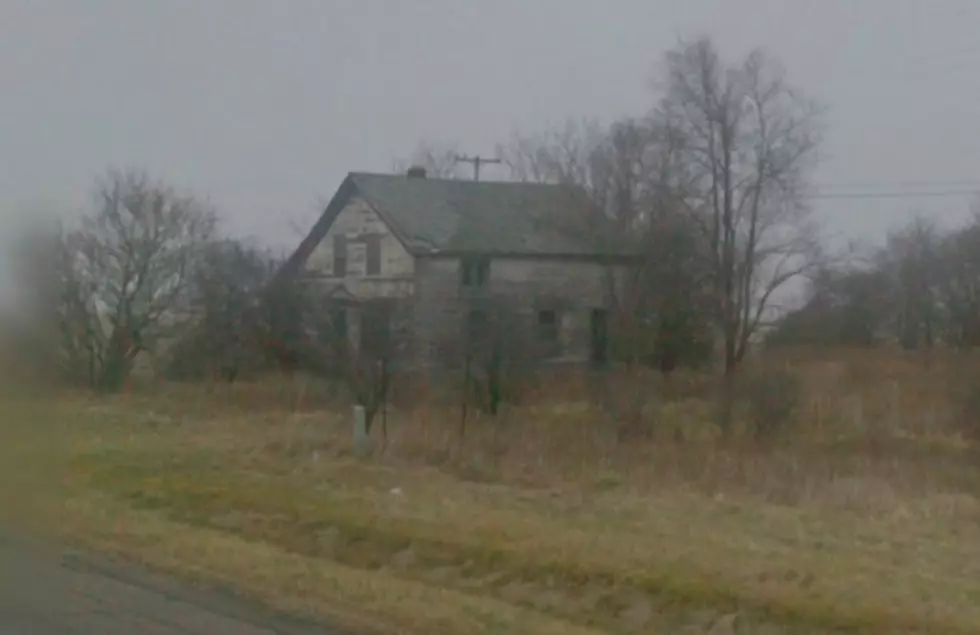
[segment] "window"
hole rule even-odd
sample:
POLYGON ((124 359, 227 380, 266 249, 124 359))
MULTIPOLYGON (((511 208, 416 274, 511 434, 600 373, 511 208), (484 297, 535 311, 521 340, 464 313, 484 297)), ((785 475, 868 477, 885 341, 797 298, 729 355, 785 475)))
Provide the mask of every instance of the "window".
POLYGON ((336 235, 333 240, 333 277, 345 277, 347 274, 347 245, 346 236, 342 235, 336 235))
POLYGON ((347 312, 345 308, 339 307, 328 309, 327 316, 327 321, 320 330, 320 343, 322 344, 335 355, 338 360, 343 358, 348 353, 348 333, 347 312))
POLYGON ((465 287, 482 287, 486 285, 489 277, 489 260, 477 258, 469 258, 461 260, 461 284, 465 287))
POLYGON ((552 347, 558 345, 560 340, 559 333, 559 321, 557 312, 553 310, 542 310, 538 312, 538 329, 539 339, 542 343, 552 347))
POLYGON ((593 309, 591 313, 590 326, 591 360, 595 367, 601 367, 606 363, 608 355, 608 314, 606 310, 602 309, 593 309))
POLYGON ((361 308, 360 337, 360 348, 363 354, 370 358, 379 359, 386 358, 390 355, 391 349, 392 307, 383 301, 375 301, 364 304, 361 308))
POLYGON ((366 249, 366 275, 379 275, 381 272, 381 243, 379 235, 369 235, 364 238, 366 249))

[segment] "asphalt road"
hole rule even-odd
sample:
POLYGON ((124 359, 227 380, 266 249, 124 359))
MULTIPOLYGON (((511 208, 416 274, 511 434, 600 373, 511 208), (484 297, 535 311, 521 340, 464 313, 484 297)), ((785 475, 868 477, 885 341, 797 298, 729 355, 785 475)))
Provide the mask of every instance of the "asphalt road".
POLYGON ((226 593, 191 589, 166 578, 76 551, 45 546, 0 532, 0 635, 337 635, 329 631, 280 616, 248 604, 226 593))

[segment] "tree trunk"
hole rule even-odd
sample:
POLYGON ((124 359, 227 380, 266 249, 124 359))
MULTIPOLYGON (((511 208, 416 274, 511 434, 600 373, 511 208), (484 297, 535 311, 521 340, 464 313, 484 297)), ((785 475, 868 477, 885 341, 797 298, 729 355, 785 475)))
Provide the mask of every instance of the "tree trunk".
POLYGON ((111 346, 106 352, 102 366, 98 373, 95 387, 99 392, 112 394, 119 392, 124 386, 129 373, 129 364, 124 352, 117 347, 111 346))
POLYGON ((724 439, 731 439, 737 393, 736 386, 736 379, 737 363, 734 355, 728 355, 726 350, 726 356, 719 399, 718 424, 724 439))

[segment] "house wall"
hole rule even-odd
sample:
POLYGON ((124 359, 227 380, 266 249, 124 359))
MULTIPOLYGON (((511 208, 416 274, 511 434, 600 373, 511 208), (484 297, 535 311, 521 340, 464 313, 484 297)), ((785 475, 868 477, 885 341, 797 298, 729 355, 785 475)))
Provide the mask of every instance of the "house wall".
MULTIPOLYGON (((359 300, 391 300, 397 302, 398 323, 405 325, 399 340, 397 358, 409 365, 439 365, 452 358, 458 360, 468 311, 484 302, 491 309, 503 306, 516 322, 507 328, 519 325, 523 330, 521 348, 537 342, 538 310, 554 310, 560 319, 560 361, 585 361, 590 355, 590 322, 592 309, 610 307, 610 267, 594 261, 535 258, 499 258, 491 261, 488 285, 477 291, 461 289, 460 260, 451 258, 413 258, 375 211, 361 197, 353 197, 338 215, 330 230, 305 262, 305 274, 321 287, 325 295, 342 285, 345 291, 359 300), (366 246, 364 240, 369 235, 380 236, 381 270, 379 275, 366 276, 366 246), (337 234, 347 237, 347 274, 341 278, 333 276, 334 238, 337 234)), ((356 333, 360 322, 357 308, 348 310, 348 326, 352 336, 356 333)))
POLYGON ((360 197, 352 197, 334 221, 328 233, 312 252, 305 263, 305 272, 308 276, 325 278, 325 285, 329 287, 341 282, 350 293, 362 299, 383 298, 402 298, 411 296, 415 264, 414 259, 375 211, 360 197), (380 236, 380 274, 370 276, 366 274, 367 259, 365 237, 371 235, 380 236), (344 235, 347 240, 347 260, 346 275, 342 278, 335 277, 333 272, 334 240, 337 235, 344 235))
POLYGON ((485 301, 491 306, 505 305, 508 311, 514 312, 530 339, 520 345, 533 344, 536 339, 538 310, 554 310, 560 319, 561 361, 585 361, 590 355, 590 323, 592 309, 611 308, 610 275, 621 276, 625 271, 621 268, 612 268, 594 261, 578 261, 538 259, 492 259, 487 287, 479 292, 460 289, 460 260, 445 258, 422 258, 417 260, 413 321, 416 328, 415 337, 419 353, 429 352, 429 361, 453 353, 454 340, 462 335, 467 311, 485 301))
POLYGON ((325 236, 313 250, 304 264, 304 278, 318 289, 318 294, 324 299, 321 318, 316 328, 323 330, 330 329, 329 318, 341 309, 346 316, 346 334, 350 342, 359 345, 361 338, 363 312, 366 308, 361 302, 384 302, 390 312, 389 333, 391 337, 393 361, 401 361, 412 356, 411 336, 412 298, 414 291, 415 259, 405 249, 399 240, 382 219, 363 198, 354 195, 339 213, 325 236), (345 236, 347 243, 347 261, 345 275, 340 277, 334 275, 334 240, 337 235, 345 236), (380 245, 380 273, 368 275, 366 241, 367 236, 378 236, 380 245), (351 295, 357 302, 345 302, 351 295))

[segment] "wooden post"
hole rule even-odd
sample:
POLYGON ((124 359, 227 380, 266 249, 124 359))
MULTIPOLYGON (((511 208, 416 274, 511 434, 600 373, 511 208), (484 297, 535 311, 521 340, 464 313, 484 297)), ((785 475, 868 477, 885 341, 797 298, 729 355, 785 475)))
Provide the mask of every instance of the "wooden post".
POLYGON ((363 405, 355 405, 353 409, 354 419, 354 424, 353 433, 355 454, 359 457, 363 457, 368 454, 370 447, 370 440, 367 431, 365 409, 363 405))

